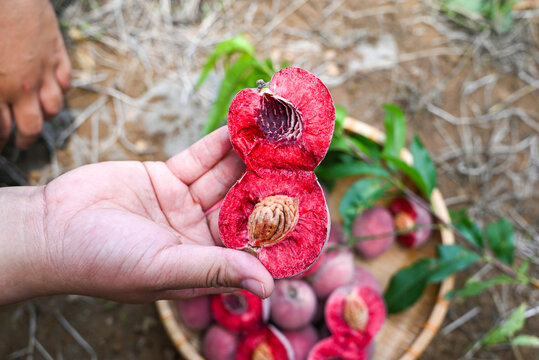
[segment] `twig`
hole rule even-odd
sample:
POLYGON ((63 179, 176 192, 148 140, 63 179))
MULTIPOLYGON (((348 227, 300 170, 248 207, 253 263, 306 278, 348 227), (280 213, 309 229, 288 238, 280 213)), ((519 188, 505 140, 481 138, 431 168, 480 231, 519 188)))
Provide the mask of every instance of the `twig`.
POLYGON ((492 106, 488 111, 490 113, 496 113, 500 111, 516 101, 522 97, 527 95, 531 93, 539 88, 539 79, 530 84, 526 85, 510 95, 502 101, 502 102, 492 106))
POLYGON ((32 302, 29 302, 27 307, 29 315, 29 340, 27 348, 27 360, 34 360, 34 351, 36 344, 37 316, 36 312, 35 307, 32 302))
POLYGON ((58 321, 64 328, 73 338, 90 356, 92 360, 97 360, 98 358, 96 353, 92 347, 89 344, 78 332, 66 319, 59 311, 55 311, 55 315, 58 321))
POLYGON ((36 348, 39 353, 46 359, 44 360, 54 360, 54 359, 47 351, 40 342, 36 339, 36 348))
POLYGON ((99 98, 76 117, 72 124, 59 135, 56 141, 56 146, 62 146, 65 142, 68 137, 74 132, 95 112, 100 108, 106 104, 107 98, 103 96, 99 98))
POLYGON ((266 24, 262 30, 262 34, 263 36, 267 35, 277 27, 284 20, 307 2, 307 0, 296 0, 291 4, 279 14, 272 19, 268 24, 266 24))
POLYGON ((481 312, 481 309, 477 306, 472 309, 460 317, 443 328, 439 333, 443 336, 449 335, 448 334, 457 329, 464 324, 476 316, 481 312))

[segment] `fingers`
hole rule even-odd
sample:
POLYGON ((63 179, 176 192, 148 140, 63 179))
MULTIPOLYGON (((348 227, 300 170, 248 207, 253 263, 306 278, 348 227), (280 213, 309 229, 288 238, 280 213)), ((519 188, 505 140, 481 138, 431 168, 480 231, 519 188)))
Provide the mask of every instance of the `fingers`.
POLYGON ((9 138, 11 130, 11 116, 9 107, 6 103, 1 103, 0 106, 0 151, 5 146, 9 138))
POLYGON ((70 88, 71 84, 71 64, 64 45, 62 42, 59 55, 59 62, 57 67, 55 73, 56 80, 60 87, 63 92, 65 92, 70 88))
POLYGON ((158 261, 160 270, 160 278, 156 283, 163 289, 213 288, 226 287, 243 288, 262 298, 269 297, 274 287, 273 278, 257 258, 245 252, 214 246, 180 245, 165 249, 161 254, 162 258, 158 261))
POLYGON ((36 93, 32 92, 26 94, 15 103, 12 105, 13 113, 17 127, 17 132, 15 140, 16 146, 20 148, 26 148, 38 138, 43 126, 43 116, 40 103, 36 93))
POLYGON ((169 290, 163 291, 158 293, 158 299, 163 300, 168 300, 187 299, 202 296, 208 295, 212 295, 224 293, 231 293, 241 290, 238 288, 231 288, 221 287, 219 288, 199 288, 191 289, 173 290, 169 290))
POLYGON ((224 245, 220 237, 218 222, 219 218, 219 213, 220 209, 215 211, 214 211, 207 215, 207 221, 210 232, 215 245, 220 246, 224 246, 224 245))
POLYGON ((52 74, 47 74, 44 79, 43 84, 39 92, 39 98, 44 112, 48 115, 55 115, 61 110, 63 106, 63 102, 62 91, 56 80, 52 74))
POLYGON ((190 192, 195 202, 199 203, 204 211, 212 207, 215 203, 223 198, 231 187, 238 179, 245 170, 245 165, 236 153, 231 151, 221 161, 190 185, 190 192))
POLYGON ((174 175, 187 185, 191 184, 209 170, 224 157, 226 156, 231 149, 231 145, 228 136, 228 128, 225 126, 216 130, 203 138, 179 154, 173 157, 167 161, 167 165, 174 175))

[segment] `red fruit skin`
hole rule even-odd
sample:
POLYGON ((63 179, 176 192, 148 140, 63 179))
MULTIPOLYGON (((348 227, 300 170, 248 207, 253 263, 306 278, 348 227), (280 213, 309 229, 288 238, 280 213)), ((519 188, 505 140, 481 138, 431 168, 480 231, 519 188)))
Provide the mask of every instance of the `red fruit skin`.
POLYGON ((331 225, 328 242, 329 245, 333 245, 346 244, 347 241, 345 233, 342 227, 339 223, 335 222, 332 222, 331 225))
POLYGON ((179 313, 182 319, 183 323, 188 329, 197 331, 205 329, 210 324, 212 320, 210 308, 210 300, 209 296, 202 296, 189 299, 178 300, 177 304, 179 313))
POLYGON ((317 299, 313 290, 309 284, 301 280, 289 279, 291 280, 280 280, 275 283, 275 289, 271 297, 271 319, 280 329, 292 330, 301 328, 309 324, 313 318, 317 305, 317 299))
POLYGON ((318 165, 325 155, 329 147, 334 129, 335 117, 335 110, 331 96, 327 88, 317 77, 302 69, 290 67, 281 70, 272 77, 269 88, 272 94, 278 96, 294 106, 303 119, 301 134, 295 141, 272 141, 268 139, 258 124, 258 118, 262 104, 262 94, 255 89, 244 89, 235 96, 230 106, 228 116, 230 139, 235 150, 244 161, 249 169, 268 168, 279 168, 307 170, 312 171, 318 165))
POLYGON ((330 337, 321 340, 313 347, 308 356, 308 360, 331 360, 335 359, 350 360, 367 360, 367 355, 366 350, 352 343, 344 345, 336 341, 335 337, 330 337))
POLYGON ((237 332, 249 330, 260 327, 264 320, 263 300, 244 289, 231 294, 222 294, 214 295, 211 300, 211 307, 215 320, 226 329, 230 331, 237 332), (243 306, 238 306, 237 311, 233 311, 227 304, 239 298, 243 306))
POLYGON ((238 335, 225 329, 222 326, 214 325, 208 329, 203 339, 203 343, 202 347, 204 356, 206 360, 234 360, 236 355, 236 350, 238 342, 238 335))
POLYGON ((385 321, 386 317, 386 311, 385 304, 381 296, 375 291, 369 287, 347 286, 336 290, 331 294, 326 303, 325 312, 326 323, 336 341, 344 344, 353 343, 363 347, 368 345, 380 329, 385 321), (365 328, 363 331, 349 327, 343 316, 346 295, 352 293, 357 295, 363 300, 368 309, 368 320, 365 328))
POLYGON ((295 360, 303 360, 307 359, 308 353, 318 340, 318 335, 315 328, 310 325, 297 330, 293 330, 283 331, 283 333, 290 343, 294 353, 295 360))
POLYGON ((319 256, 326 241, 329 229, 329 216, 322 190, 313 172, 259 169, 256 173, 248 170, 232 188, 227 195, 219 213, 219 230, 221 238, 225 246, 235 249, 247 249, 249 240, 247 226, 249 216, 258 202, 268 196, 277 194, 299 198, 298 212, 299 218, 293 230, 278 243, 265 247, 251 249, 257 252, 257 257, 275 279, 291 277, 308 269, 319 256))
POLYGON ((358 265, 355 265, 353 279, 350 284, 357 286, 363 286, 368 287, 374 290, 379 294, 382 294, 383 290, 381 285, 376 278, 371 272, 364 268, 358 265))
POLYGON ((324 252, 322 252, 315 262, 306 270, 303 272, 299 274, 294 276, 295 279, 301 279, 306 277, 316 272, 319 268, 322 262, 322 260, 324 256, 324 252))
POLYGON ((243 334, 237 347, 236 360, 249 360, 253 359, 253 354, 255 350, 261 343, 266 342, 269 346, 271 350, 273 360, 294 360, 294 355, 292 347, 287 338, 278 330, 270 325, 256 331, 243 334))
POLYGON ((351 282, 353 278, 354 270, 354 256, 352 252, 349 248, 342 248, 329 251, 325 253, 319 268, 311 277, 311 283, 316 294, 320 299, 324 299, 333 291, 338 288, 351 282))
MULTIPOLYGON (((413 219, 415 225, 423 225, 430 226, 432 223, 432 217, 429 212, 408 198, 401 197, 394 200, 391 204, 389 208, 392 213, 395 216, 401 212, 405 213, 413 219)), ((427 241, 431 233, 431 227, 424 227, 410 233, 397 235, 397 239, 404 247, 417 247, 427 241)))
MULTIPOLYGON (((395 229, 392 215, 390 211, 382 207, 374 207, 360 213, 356 218, 352 227, 352 235, 355 237, 361 237, 393 233, 395 229)), ((387 236, 374 239, 357 242, 355 245, 355 249, 365 258, 374 258, 380 255, 389 249, 394 242, 395 236, 392 234, 387 236)))
MULTIPOLYGON (((339 224, 335 222, 331 222, 331 225, 326 246, 337 245, 342 244, 346 244, 346 236, 343 229, 339 224)), ((301 274, 294 277, 299 279, 314 274, 320 267, 320 265, 324 262, 323 259, 325 252, 322 253, 312 266, 307 270, 301 274)), ((324 189, 323 185, 321 189, 324 189)))

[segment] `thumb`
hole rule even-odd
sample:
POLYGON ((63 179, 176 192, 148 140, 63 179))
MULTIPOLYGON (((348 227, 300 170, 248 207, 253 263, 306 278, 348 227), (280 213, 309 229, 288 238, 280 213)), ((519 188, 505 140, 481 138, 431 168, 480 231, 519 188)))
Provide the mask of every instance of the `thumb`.
POLYGON ((164 258, 160 261, 161 271, 161 278, 160 285, 169 289, 208 288, 217 287, 232 287, 245 289, 262 298, 270 297, 274 287, 274 280, 267 270, 255 256, 242 251, 214 246, 190 245, 183 244, 166 249, 162 254, 164 258))

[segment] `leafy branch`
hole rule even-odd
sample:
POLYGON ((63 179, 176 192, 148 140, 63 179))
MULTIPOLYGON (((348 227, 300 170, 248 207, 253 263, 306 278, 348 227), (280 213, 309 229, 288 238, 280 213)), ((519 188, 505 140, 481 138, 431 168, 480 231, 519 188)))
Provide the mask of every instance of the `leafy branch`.
MULTIPOLYGON (((212 70, 217 67, 218 62, 222 60, 225 66, 225 73, 220 86, 217 96, 209 114, 202 133, 206 135, 226 123, 227 112, 230 104, 234 96, 242 89, 251 87, 260 79, 268 81, 274 73, 278 71, 270 59, 260 60, 257 58, 254 46, 241 34, 230 39, 228 39, 218 44, 212 54, 208 57, 195 87, 196 90, 203 84, 212 70)), ((287 67, 286 62, 281 67, 287 67)))
MULTIPOLYGON (((364 237, 351 237, 351 227, 358 214, 374 205, 392 191, 406 195, 409 199, 430 212, 437 222, 432 227, 440 229, 449 228, 460 238, 464 240, 467 247, 456 245, 440 245, 437 250, 438 258, 424 258, 394 274, 384 295, 389 313, 402 312, 418 300, 428 284, 437 283, 481 260, 491 264, 504 274, 485 281, 477 282, 472 280, 468 281, 463 289, 452 291, 447 297, 459 296, 464 297, 478 294, 491 286, 502 283, 519 283, 537 285, 538 281, 527 276, 527 267, 512 268, 514 256, 514 231, 510 222, 504 218, 489 224, 483 230, 468 217, 464 210, 451 211, 452 222, 448 223, 431 210, 429 199, 437 183, 436 169, 427 151, 417 135, 414 135, 410 148, 413 159, 412 165, 405 162, 399 157, 404 147, 406 136, 406 122, 403 112, 395 104, 384 105, 385 113, 384 123, 386 130, 386 139, 383 147, 364 137, 346 132, 343 126, 346 113, 343 108, 337 106, 337 124, 329 154, 316 171, 319 178, 330 185, 339 178, 350 176, 362 176, 346 192, 340 204, 339 210, 344 220, 344 229, 349 236, 350 244, 371 239, 364 237), (422 196, 417 195, 407 184, 411 181, 419 190, 422 196)), ((403 231, 397 231, 390 234, 397 235, 403 231)))

